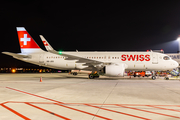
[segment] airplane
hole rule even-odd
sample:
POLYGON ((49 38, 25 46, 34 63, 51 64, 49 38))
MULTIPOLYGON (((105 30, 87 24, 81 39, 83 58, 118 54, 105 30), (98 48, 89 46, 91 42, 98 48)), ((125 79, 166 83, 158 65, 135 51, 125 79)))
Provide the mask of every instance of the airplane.
MULTIPOLYGON (((92 73, 88 75, 90 79, 96 78, 100 75, 115 76, 115 77, 124 76, 124 72, 127 71, 133 70, 134 71, 158 71, 171 70, 179 66, 179 64, 175 61, 165 54, 151 51, 149 52, 124 52, 126 51, 120 52, 84 52, 86 51, 80 52, 79 51, 73 52, 69 52, 55 51, 52 47, 42 35, 39 36, 42 40, 47 51, 42 50, 26 30, 24 27, 16 27, 21 51, 21 53, 3 52, 2 53, 13 57, 16 59, 41 66, 51 68, 65 70, 83 70, 92 71, 92 73)), ((152 78, 153 80, 157 78, 155 76, 153 73, 152 78)))

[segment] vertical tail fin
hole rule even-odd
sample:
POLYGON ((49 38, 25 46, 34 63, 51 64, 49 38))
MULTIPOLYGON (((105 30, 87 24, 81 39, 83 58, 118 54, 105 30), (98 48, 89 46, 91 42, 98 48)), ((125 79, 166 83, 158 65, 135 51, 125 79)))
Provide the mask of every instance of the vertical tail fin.
POLYGON ((17 27, 16 30, 17 28, 18 37, 21 50, 21 53, 31 53, 42 52, 43 51, 37 44, 34 40, 26 30, 24 27, 17 27))

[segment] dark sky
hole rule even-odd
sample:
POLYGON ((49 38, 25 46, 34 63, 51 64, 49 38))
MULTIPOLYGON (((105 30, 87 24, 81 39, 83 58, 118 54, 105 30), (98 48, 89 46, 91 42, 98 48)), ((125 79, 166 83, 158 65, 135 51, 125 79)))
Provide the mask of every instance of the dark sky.
MULTIPOLYGON (((36 41, 42 49, 45 49, 39 37, 41 33, 56 50, 71 51, 79 50, 80 51, 145 51, 148 49, 163 49, 167 53, 175 53, 178 49, 178 42, 174 41, 180 33, 180 0, 166 1, 161 1, 126 0, 126 2, 93 2, 89 1, 81 2, 74 1, 76 2, 67 1, 69 2, 34 1, 30 1, 18 1, 1 2, 0 12, 1 38, 0 52, 5 51, 19 53, 20 49, 16 29, 16 27, 24 27, 36 41)), ((1 60, 1 66, 20 66, 25 64, 24 62, 20 62, 6 55, 0 54, 1 60)))

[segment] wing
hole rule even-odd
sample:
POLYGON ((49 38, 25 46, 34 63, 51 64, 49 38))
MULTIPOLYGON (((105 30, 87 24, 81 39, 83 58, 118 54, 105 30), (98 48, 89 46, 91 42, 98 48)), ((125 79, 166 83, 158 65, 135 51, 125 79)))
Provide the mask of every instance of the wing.
POLYGON ((73 55, 62 52, 55 51, 47 41, 41 34, 40 37, 47 51, 52 53, 55 54, 60 55, 66 57, 65 60, 77 60, 76 63, 85 63, 82 65, 89 65, 87 66, 94 65, 95 65, 103 63, 103 62, 97 60, 87 59, 89 58, 84 58, 80 56, 73 55))

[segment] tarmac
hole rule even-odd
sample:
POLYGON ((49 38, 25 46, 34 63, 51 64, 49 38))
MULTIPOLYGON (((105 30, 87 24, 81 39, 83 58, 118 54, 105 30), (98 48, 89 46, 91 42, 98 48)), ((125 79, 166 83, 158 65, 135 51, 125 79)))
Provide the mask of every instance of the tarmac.
POLYGON ((79 75, 75 76, 64 73, 0 73, 0 120, 46 120, 117 120, 180 120, 180 80, 164 80, 163 78, 159 78, 155 80, 151 80, 150 78, 129 78, 129 76, 116 78, 117 77, 109 77, 101 76, 97 79, 88 79, 87 75, 79 75), (42 81, 40 81, 40 77, 42 77, 42 81))

